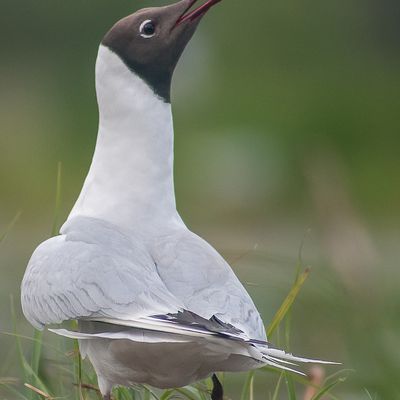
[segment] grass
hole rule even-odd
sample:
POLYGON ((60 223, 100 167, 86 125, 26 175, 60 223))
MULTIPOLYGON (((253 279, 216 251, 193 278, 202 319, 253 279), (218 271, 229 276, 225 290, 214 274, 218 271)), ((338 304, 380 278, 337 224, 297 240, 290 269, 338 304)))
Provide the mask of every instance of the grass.
MULTIPOLYGON (((0 378, 0 386, 16 399, 30 400, 49 399, 100 400, 101 396, 97 386, 96 376, 89 363, 81 359, 77 342, 57 337, 52 338, 54 343, 46 342, 41 333, 35 332, 33 338, 22 336, 17 333, 16 322, 16 313, 12 300, 12 316, 14 323, 14 333, 8 333, 14 336, 19 362, 20 378, 0 378), (23 348, 22 341, 28 345, 23 348)), ((284 399, 293 400, 304 400, 298 394, 297 386, 311 387, 313 383, 308 379, 301 376, 269 367, 264 367, 259 370, 249 372, 242 387, 240 400, 254 400, 260 398, 272 400, 284 399), (265 373, 276 375, 276 383, 272 393, 267 397, 255 392, 255 381, 265 377, 265 373)), ((113 393, 114 400, 170 400, 175 399, 198 400, 209 400, 212 384, 210 379, 190 386, 161 391, 140 385, 135 388, 116 388, 113 393)), ((307 269, 299 273, 288 294, 279 308, 267 329, 270 338, 278 339, 278 335, 288 339, 290 335, 290 326, 289 321, 291 307, 311 272, 307 269)), ((331 393, 338 385, 346 379, 348 371, 342 370, 324 380, 320 385, 315 385, 315 395, 306 400, 339 399, 331 393)), ((367 400, 370 395, 366 392, 367 400)))
MULTIPOLYGON (((14 338, 19 367, 19 377, 0 377, 0 388, 6 389, 7 397, 24 400, 57 399, 90 400, 102 400, 97 384, 96 375, 88 362, 81 359, 78 342, 54 336, 46 342, 42 332, 35 331, 33 337, 19 335, 17 327, 17 313, 11 297, 11 314, 13 322, 13 332, 0 332, 4 335, 12 335, 14 338)), ((345 380, 348 371, 344 370, 340 371, 317 384, 301 376, 269 367, 264 367, 259 370, 249 372, 242 387, 240 400, 254 400, 259 398, 274 400, 286 398, 290 400, 300 400, 296 386, 302 386, 314 389, 314 394, 309 398, 304 397, 304 400, 339 399, 330 392, 339 384, 345 380), (272 393, 268 395, 255 393, 255 381, 265 377, 265 373, 276 375, 276 382, 272 393)), ((213 382, 208 380, 183 388, 176 388, 162 391, 141 385, 134 388, 114 388, 113 395, 114 400, 170 400, 175 399, 198 400, 209 400, 213 382)), ((281 343, 283 337, 288 350, 290 343, 290 315, 292 306, 310 274, 310 270, 302 268, 301 250, 295 280, 287 296, 282 303, 266 330, 270 341, 274 339, 277 344, 281 343)), ((56 235, 58 231, 58 219, 61 200, 61 163, 58 163, 54 218, 51 234, 56 235)), ((6 237, 21 215, 20 211, 0 236, 0 244, 6 237)), ((370 393, 366 390, 366 399, 372 399, 370 393)), ((222 373, 220 377, 223 383, 224 377, 222 373)))

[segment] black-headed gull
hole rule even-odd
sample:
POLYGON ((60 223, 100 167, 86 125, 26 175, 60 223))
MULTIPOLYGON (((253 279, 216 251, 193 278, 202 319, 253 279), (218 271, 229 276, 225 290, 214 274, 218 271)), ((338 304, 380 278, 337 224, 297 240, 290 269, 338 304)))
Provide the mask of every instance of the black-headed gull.
MULTIPOLYGON (((99 49, 96 66, 96 86, 99 110, 99 130, 93 161, 78 200, 61 230, 61 234, 42 243, 32 255, 22 283, 22 307, 26 317, 37 329, 71 320, 78 320, 79 332, 59 328, 52 331, 65 336, 78 339, 82 355, 89 357, 97 374, 101 392, 107 400, 114 385, 148 384, 158 388, 180 387, 205 378, 219 371, 245 371, 268 365, 291 370, 293 363, 314 361, 293 356, 268 344, 262 319, 249 295, 227 263, 211 245, 187 229, 176 209, 173 175, 173 124, 170 100, 170 88, 173 71, 185 47, 194 33, 201 18, 218 0, 209 0, 195 10, 190 11, 196 0, 183 0, 171 6, 141 10, 117 22, 104 38, 99 49)), ((211 397, 215 400, 222 400, 222 388, 214 374, 214 390, 211 397)))

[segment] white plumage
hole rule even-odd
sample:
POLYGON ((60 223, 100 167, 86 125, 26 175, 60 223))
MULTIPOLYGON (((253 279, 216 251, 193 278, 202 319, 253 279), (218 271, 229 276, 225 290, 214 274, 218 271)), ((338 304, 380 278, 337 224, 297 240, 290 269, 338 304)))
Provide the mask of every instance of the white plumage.
POLYGON ((82 354, 89 357, 97 373, 101 392, 108 397, 113 386, 146 383, 161 388, 183 386, 219 371, 243 371, 267 365, 290 369, 292 362, 312 361, 289 355, 268 345, 262 320, 252 300, 229 266, 212 246, 187 229, 176 210, 173 179, 173 125, 170 105, 155 94, 150 86, 130 69, 113 51, 101 44, 96 67, 96 85, 100 115, 98 138, 92 164, 81 193, 59 236, 49 239, 38 247, 32 256, 22 283, 22 307, 26 317, 37 329, 71 320, 79 320, 79 333, 59 328, 51 330, 61 335, 79 339, 82 354))

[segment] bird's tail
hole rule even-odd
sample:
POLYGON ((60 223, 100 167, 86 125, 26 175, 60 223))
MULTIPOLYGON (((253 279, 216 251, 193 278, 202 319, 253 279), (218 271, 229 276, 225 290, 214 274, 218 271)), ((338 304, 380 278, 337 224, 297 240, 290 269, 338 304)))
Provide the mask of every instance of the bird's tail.
POLYGON ((219 327, 215 326, 211 327, 198 326, 194 324, 188 325, 173 323, 169 320, 157 319, 152 318, 133 322, 114 320, 87 322, 80 322, 80 327, 85 328, 79 332, 62 329, 50 329, 55 333, 70 338, 79 339, 84 342, 91 339, 129 340, 134 342, 149 343, 182 343, 195 342, 208 343, 207 347, 216 353, 223 353, 228 357, 233 354, 243 357, 244 364, 251 365, 249 369, 269 366, 305 375, 297 369, 299 363, 338 364, 338 363, 295 356, 280 349, 274 347, 266 341, 248 339, 242 332, 224 325, 219 327))
POLYGON ((259 343, 254 346, 260 351, 262 359, 266 365, 277 368, 297 373, 297 374, 306 375, 297 369, 298 365, 304 363, 327 364, 331 364, 336 365, 340 364, 340 363, 316 359, 312 359, 301 357, 295 356, 290 353, 287 353, 283 350, 272 347, 268 344, 261 344, 259 343))

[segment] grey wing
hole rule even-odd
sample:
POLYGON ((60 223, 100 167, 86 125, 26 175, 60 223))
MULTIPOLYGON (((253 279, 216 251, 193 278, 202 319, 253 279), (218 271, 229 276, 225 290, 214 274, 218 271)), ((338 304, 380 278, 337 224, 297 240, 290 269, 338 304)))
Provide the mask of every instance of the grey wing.
POLYGON ((41 244, 32 256, 23 279, 21 290, 21 301, 25 316, 34 326, 40 329, 47 324, 56 324, 66 320, 88 318, 111 318, 125 320, 131 320, 151 315, 175 312, 182 309, 182 305, 167 289, 158 274, 153 260, 144 247, 137 241, 101 221, 89 218, 80 218, 66 228, 63 235, 52 238, 41 244))
POLYGON ((158 272, 165 284, 172 293, 184 303, 187 309, 207 319, 214 316, 226 323, 230 324, 244 332, 251 339, 266 340, 265 328, 259 313, 251 298, 228 264, 214 248, 194 233, 188 231, 183 233, 170 235, 158 240, 152 251, 157 264, 158 272))

